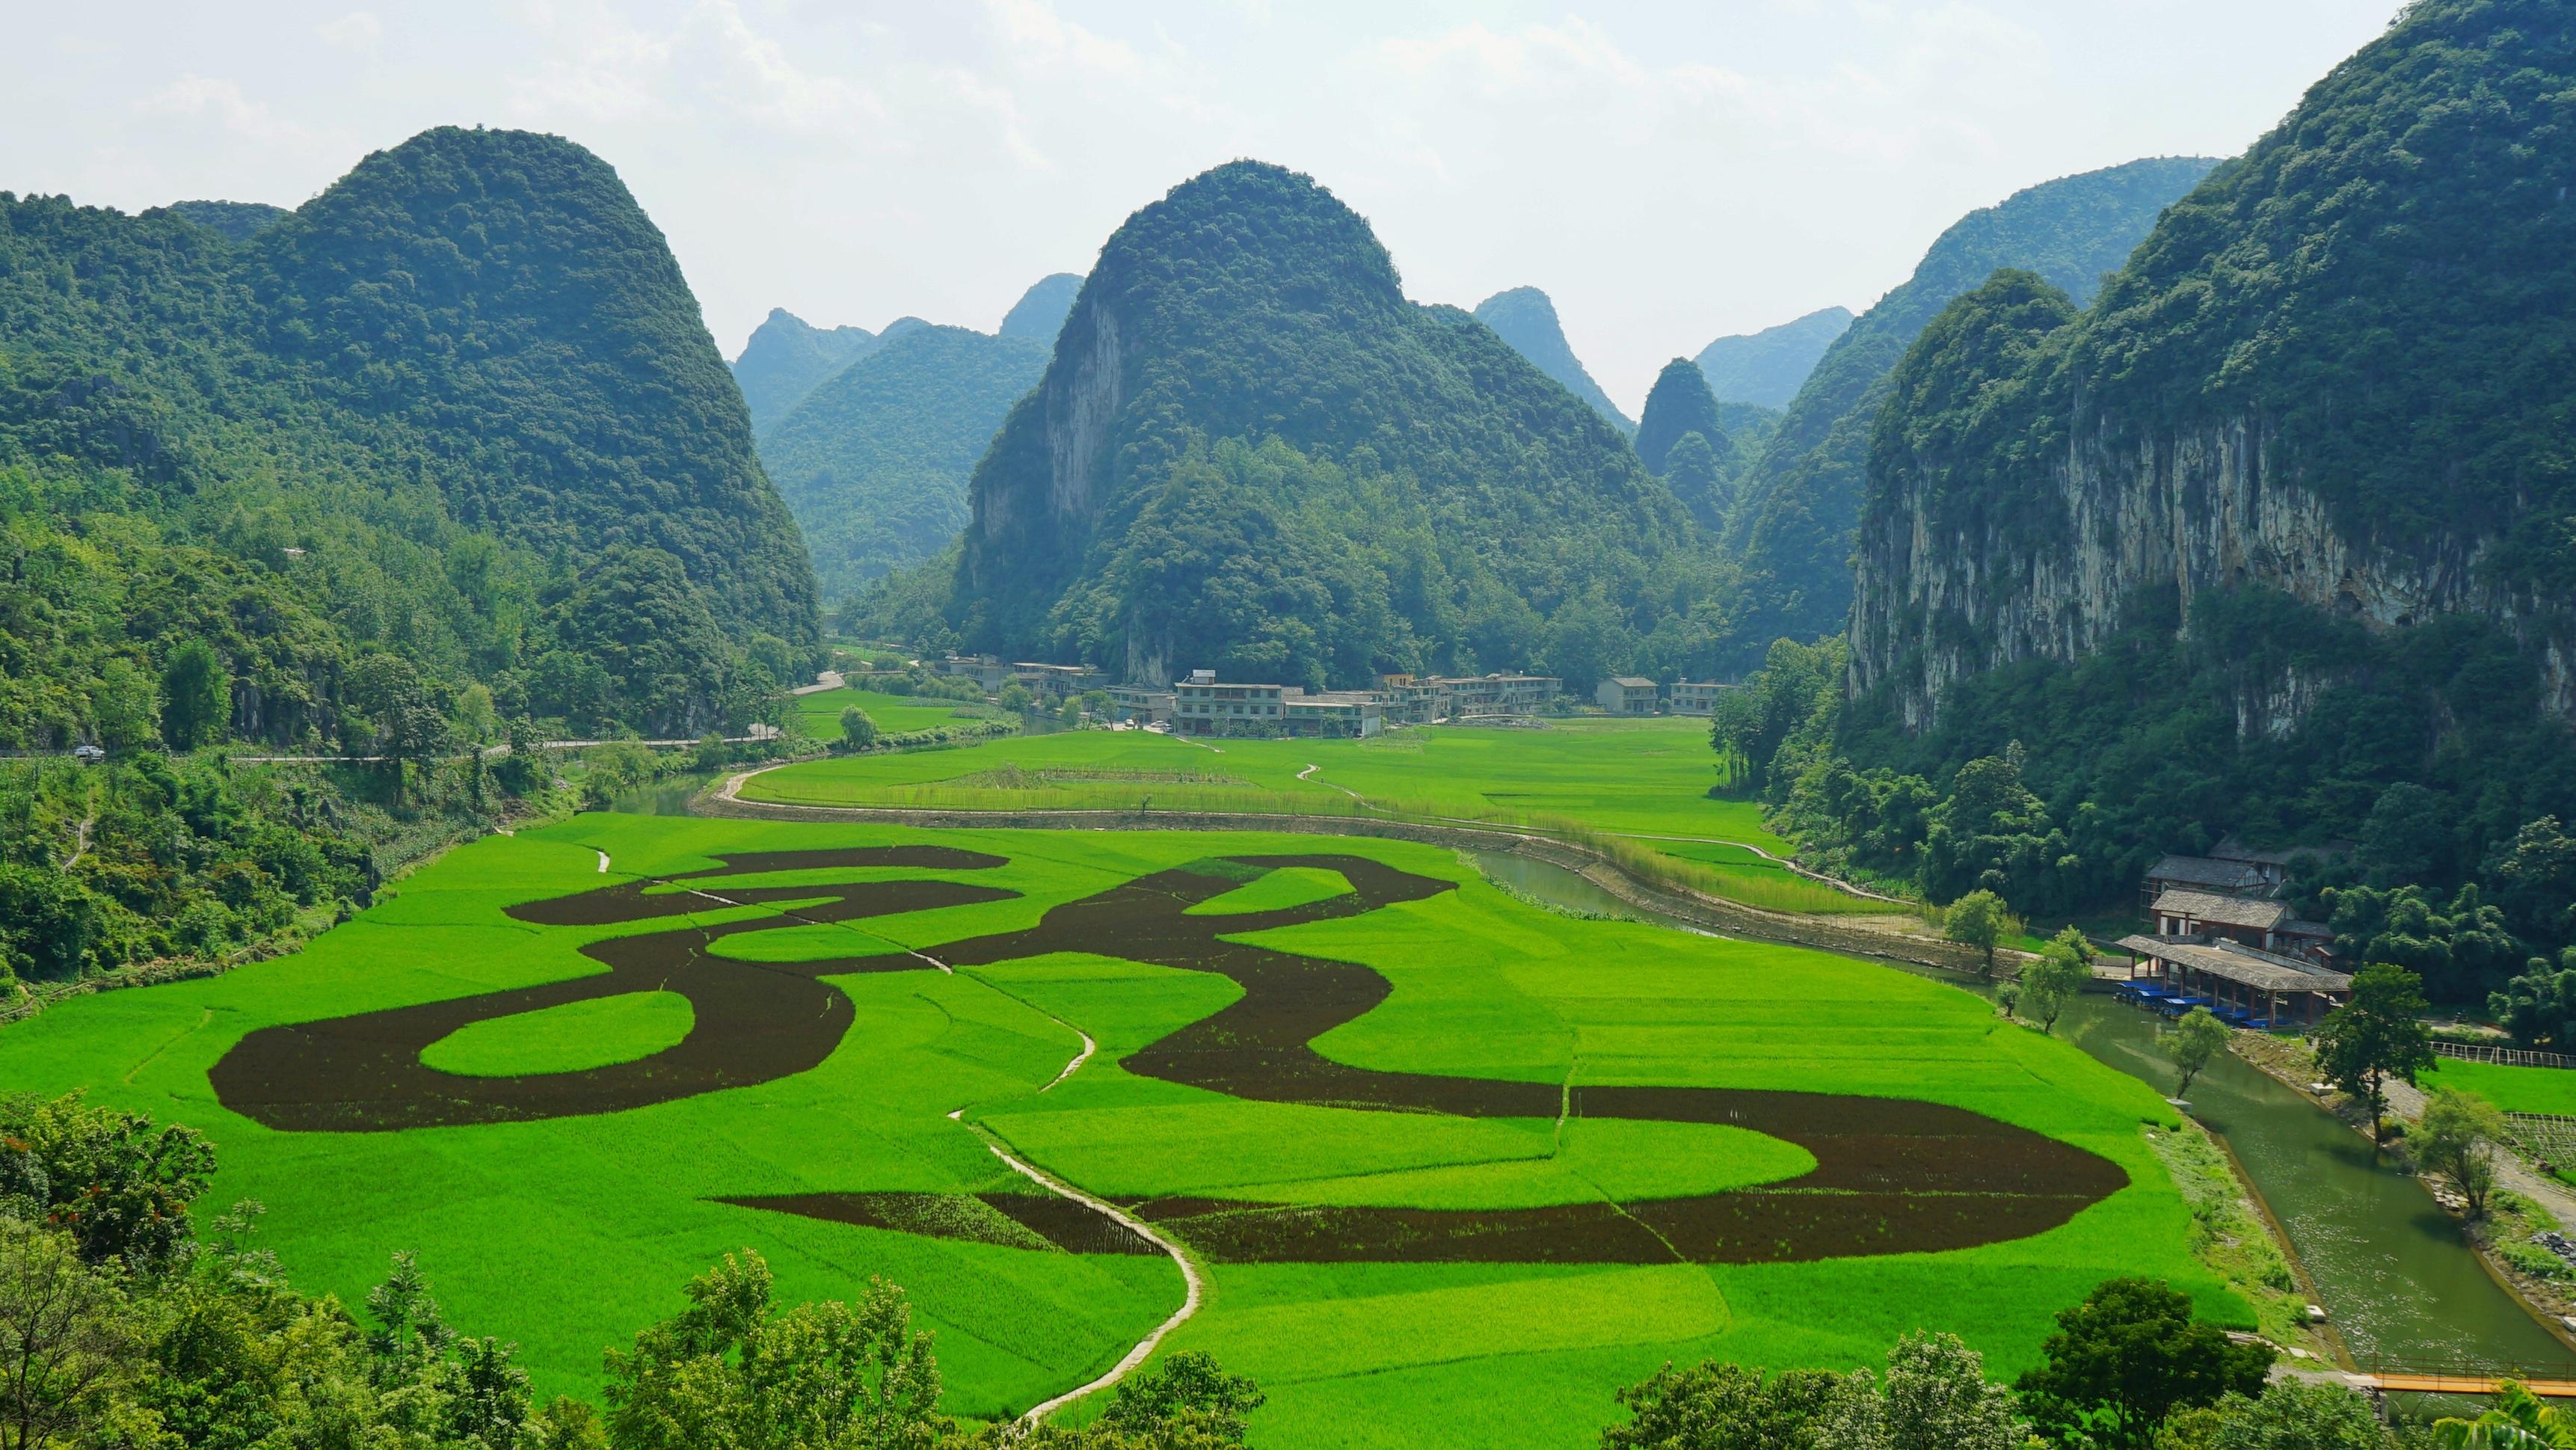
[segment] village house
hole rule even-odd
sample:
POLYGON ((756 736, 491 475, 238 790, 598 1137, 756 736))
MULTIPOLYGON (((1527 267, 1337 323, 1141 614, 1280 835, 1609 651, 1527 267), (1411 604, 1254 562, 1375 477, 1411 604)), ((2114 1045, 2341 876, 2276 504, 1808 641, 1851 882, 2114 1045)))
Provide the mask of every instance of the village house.
POLYGON ((1196 736, 1376 736, 1383 726, 1384 710, 1378 696, 1368 692, 1307 692, 1301 687, 1266 683, 1220 682, 1214 670, 1194 670, 1188 680, 1175 683, 1171 727, 1180 733, 1196 736))
POLYGON ((1600 682, 1596 689, 1596 702, 1616 716, 1650 716, 1659 712, 1659 690, 1652 680, 1634 676, 1614 676, 1600 682))
POLYGON ((1713 682, 1677 681, 1669 687, 1668 695, 1670 712, 1676 715, 1707 717, 1713 714, 1715 703, 1721 693, 1737 687, 1713 682))

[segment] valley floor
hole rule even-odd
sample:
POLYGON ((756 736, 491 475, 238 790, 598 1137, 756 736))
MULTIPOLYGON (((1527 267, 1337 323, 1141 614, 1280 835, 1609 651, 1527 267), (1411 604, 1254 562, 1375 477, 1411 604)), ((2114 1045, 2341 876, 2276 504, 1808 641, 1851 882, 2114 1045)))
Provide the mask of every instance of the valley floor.
POLYGON ((677 1307, 679 1285, 729 1249, 759 1247, 789 1298, 850 1297, 874 1275, 905 1285, 932 1330, 955 1413, 1008 1415, 1099 1374, 1180 1305, 1182 1278, 1168 1258, 1050 1215, 991 1144, 1159 1226, 1201 1265, 1207 1300, 1168 1345, 1209 1350, 1270 1394, 1254 1430, 1261 1445, 1586 1445, 1616 1413, 1611 1394, 1670 1360, 1859 1366, 1914 1327, 1956 1330, 2006 1376, 2032 1360, 2054 1312, 2112 1273, 2169 1277, 2223 1321, 2250 1325, 2248 1309, 2192 1258, 2190 1214, 2140 1130, 2172 1116, 2150 1090, 2062 1043, 2002 1024, 1970 993, 1838 956, 1554 914, 1503 894, 1451 851, 1402 842, 1239 833, 974 831, 589 815, 459 849, 302 953, 214 979, 84 998, 9 1029, 0 1090, 71 1091, 203 1127, 224 1155, 210 1207, 253 1196, 269 1204, 267 1237, 300 1285, 359 1297, 396 1249, 416 1249, 455 1322, 520 1342, 543 1391, 595 1392, 600 1349, 677 1307), (1274 970, 1306 983, 1282 1001, 1347 1003, 1339 1018, 1253 1012, 1274 970), (307 1071, 316 1054, 426 1039, 335 1075, 307 1071), (615 1111, 570 1111, 613 1090, 615 1111))

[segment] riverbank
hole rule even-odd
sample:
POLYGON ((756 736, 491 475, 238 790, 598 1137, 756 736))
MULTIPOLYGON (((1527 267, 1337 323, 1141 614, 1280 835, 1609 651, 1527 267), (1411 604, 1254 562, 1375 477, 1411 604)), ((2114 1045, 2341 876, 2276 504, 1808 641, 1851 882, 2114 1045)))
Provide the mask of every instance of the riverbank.
MULTIPOLYGON (((2576 1280, 2563 1259, 2534 1240, 2537 1234, 2556 1231, 2576 1221, 2576 1195, 2520 1159, 2507 1144, 2497 1146, 2497 1183, 2485 1215, 2470 1218, 2465 1202, 2417 1172, 2402 1139, 2374 1147, 2412 1175, 2436 1208, 2456 1222, 2484 1268, 2539 1324, 2573 1352, 2576 1347, 2576 1280)), ((2235 1055, 2347 1125, 2365 1144, 2371 1140, 2367 1106, 2337 1090, 2318 1091, 2324 1080, 2313 1056, 2302 1042, 2239 1031, 2230 1044, 2235 1055)), ((2408 1083, 2388 1084, 2389 1118, 2411 1129, 2420 1123, 2427 1097, 2408 1083)))

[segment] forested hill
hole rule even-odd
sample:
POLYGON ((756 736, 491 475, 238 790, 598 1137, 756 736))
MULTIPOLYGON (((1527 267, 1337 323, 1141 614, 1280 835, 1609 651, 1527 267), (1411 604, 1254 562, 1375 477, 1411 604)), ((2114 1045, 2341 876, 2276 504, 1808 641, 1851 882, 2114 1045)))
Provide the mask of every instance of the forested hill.
POLYGON ((954 327, 924 326, 905 330, 811 391, 789 414, 761 436, 762 461, 804 532, 824 600, 837 601, 892 570, 910 567, 941 552, 966 524, 968 479, 1011 407, 1036 384, 1048 361, 1052 337, 992 336, 954 327))
POLYGON ((1742 453, 1723 425, 1720 405, 1695 361, 1676 357, 1663 368, 1645 402, 1634 444, 1649 471, 1661 477, 1703 526, 1713 531, 1722 527, 1733 500, 1733 484, 1743 464, 1742 453))
POLYGON ((2422 970, 2438 999, 2480 1002, 2529 956, 2576 943, 2576 729, 2576 472, 2566 446, 2576 422, 2576 155, 2566 138, 2576 80, 2576 19, 2558 0, 2425 0, 2311 89, 2281 125, 2174 205, 2088 309, 2029 273, 2001 273, 1942 312, 1899 367, 1872 445, 1854 621, 1846 767, 1802 766, 1816 841, 1839 835, 1862 863, 1886 869, 1912 852, 1954 884, 1993 877, 2024 907, 2124 897, 2159 852, 2196 850, 2233 831, 2263 846, 2350 840, 2358 848, 2305 883, 2303 910, 2328 912, 2359 958, 2422 970))
POLYGON ((997 333, 1002 338, 1025 339, 1051 346, 1073 304, 1083 279, 1075 273, 1050 274, 1030 287, 1004 317, 997 333))
POLYGON ((1721 337, 1708 344, 1695 358, 1715 396, 1724 401, 1749 403, 1772 408, 1784 408, 1792 401, 1828 347, 1849 328, 1854 319, 1846 307, 1831 306, 1753 334, 1721 337))
POLYGON ((1519 287, 1495 294, 1478 305, 1473 315, 1540 369, 1625 432, 1634 432, 1638 425, 1623 414, 1597 384, 1567 342, 1550 296, 1536 287, 1519 287))
POLYGON ((426 699, 484 685, 501 713, 696 734, 740 702, 743 646, 771 636, 774 677, 818 637, 810 570, 794 527, 754 458, 745 411, 662 238, 606 164, 566 141, 527 133, 441 129, 366 159, 319 198, 239 242, 168 209, 133 217, 56 198, 0 196, 0 550, 6 550, 0 744, 51 744, 136 730, 124 679, 152 677, 183 644, 207 645, 232 686, 223 734, 278 743, 330 744, 391 706, 366 704, 350 673, 370 650, 399 657, 426 699))
POLYGON ((1669 618, 1692 619, 1700 581, 1697 532, 1669 491, 1644 472, 1618 430, 1462 311, 1411 304, 1368 224, 1307 177, 1265 164, 1239 161, 1195 177, 1135 214, 1109 239, 1060 335, 1041 386, 1016 406, 973 477, 970 523, 941 607, 966 644, 1022 657, 1087 658, 1142 682, 1195 666, 1310 685, 1363 683, 1374 671, 1512 667, 1545 659, 1578 680, 1618 661, 1604 655, 1669 618))
POLYGON ((286 209, 263 203, 248 203, 218 200, 197 200, 174 203, 166 209, 185 219, 215 231, 234 241, 243 241, 290 215, 286 209))
POLYGON ((2154 224, 2160 210, 2192 188, 2217 162, 2194 158, 2159 158, 2042 183, 1961 219, 1935 241, 1910 279, 1883 297, 1832 343, 1799 390, 1776 433, 1748 471, 1725 540, 1746 571, 1749 607, 1732 664, 1748 666, 1774 637, 1813 639, 1843 630, 1851 603, 1850 554, 1859 515, 1871 427, 1887 395, 1887 376, 1920 331, 1951 299, 1981 284, 1997 268, 2026 268, 2079 298, 2088 298, 2103 275, 2120 265, 2154 224))
POLYGON ((774 308, 730 365, 746 403, 755 435, 764 434, 788 414, 814 387, 874 349, 882 339, 863 328, 845 325, 828 330, 816 328, 783 308, 774 308))

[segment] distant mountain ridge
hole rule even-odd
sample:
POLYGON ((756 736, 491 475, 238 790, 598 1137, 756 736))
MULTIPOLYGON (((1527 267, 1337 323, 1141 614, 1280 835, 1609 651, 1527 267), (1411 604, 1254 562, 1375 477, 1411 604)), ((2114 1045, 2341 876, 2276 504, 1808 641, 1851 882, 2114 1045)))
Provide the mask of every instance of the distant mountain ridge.
POLYGON ((996 335, 1007 338, 1024 338, 1051 345, 1070 311, 1083 280, 1079 274, 1060 273, 1049 275, 1031 286, 1003 318, 996 335))
POLYGON ((885 610, 936 608, 966 646, 1027 658, 1090 659, 1133 681, 1168 681, 1188 666, 1311 685, 1364 683, 1376 671, 1518 666, 1543 654, 1580 679, 1613 664, 1601 645, 1690 594, 1697 534, 1671 493, 1642 469, 1618 430, 1463 311, 1411 304, 1369 225, 1307 176, 1241 161, 1198 175, 1129 217, 1104 247, 1057 341, 1041 384, 1015 407, 973 476, 970 522, 954 565, 901 580, 876 598, 885 610))
POLYGON ((2080 298, 2089 298, 2103 276, 2121 264, 2153 227, 2159 214, 2219 164, 2207 158, 2154 158, 2042 183, 1965 217, 1936 239, 1910 279, 1883 297, 1833 342, 1799 391, 1761 456, 1747 472, 1724 538, 1746 570, 1749 609, 1739 626, 1733 668, 1750 668, 1775 637, 1814 639, 1843 631, 1852 606, 1851 556, 1860 514, 1872 424, 1888 394, 1890 374, 1920 331, 1954 298, 1976 287, 1998 268, 2025 267, 2080 298))
POLYGON ((1625 432, 1633 433, 1638 425, 1623 414, 1597 384, 1567 342, 1551 298, 1538 288, 1523 286, 1495 294, 1478 305, 1472 314, 1532 363, 1625 432))
POLYGON ((791 411, 814 387, 873 350, 881 340, 877 334, 853 325, 819 330, 783 308, 774 308, 730 366, 748 408, 755 435, 764 432, 791 411))
POLYGON ((919 564, 951 544, 967 521, 967 482, 1008 411, 1040 378, 1052 349, 1031 336, 993 336, 953 327, 926 325, 889 331, 880 346, 816 387, 759 439, 763 463, 803 530, 825 601, 843 598, 888 572, 919 564))
POLYGON ((1849 310, 1837 304, 1752 334, 1721 337, 1708 344, 1695 358, 1715 396, 1724 401, 1749 403, 1772 408, 1787 408, 1828 347, 1847 330, 1855 318, 1849 310))

